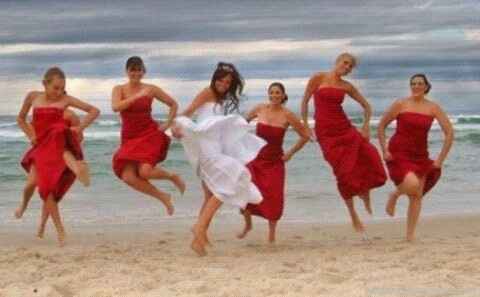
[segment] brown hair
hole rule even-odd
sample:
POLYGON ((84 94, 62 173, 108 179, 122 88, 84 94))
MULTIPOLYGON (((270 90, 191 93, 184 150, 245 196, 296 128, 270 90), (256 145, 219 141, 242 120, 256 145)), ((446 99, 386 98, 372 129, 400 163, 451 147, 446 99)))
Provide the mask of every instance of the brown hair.
POLYGON ((347 58, 351 59, 352 63, 352 66, 355 67, 358 63, 358 62, 357 58, 353 55, 349 53, 345 52, 343 53, 341 53, 336 59, 336 63, 338 63, 341 59, 346 58, 347 58))
POLYGON ((233 64, 223 62, 219 62, 213 75, 210 83, 210 87, 214 93, 218 102, 224 106, 224 114, 228 114, 239 110, 240 97, 242 93, 244 86, 244 82, 242 77, 233 64), (227 76, 231 74, 232 80, 230 87, 225 94, 219 94, 215 87, 215 81, 219 80, 227 76))
POLYGON ((274 87, 279 87, 284 95, 284 99, 282 100, 282 104, 284 104, 287 100, 288 102, 288 94, 287 96, 285 88, 283 84, 279 82, 272 82, 268 88, 268 92, 269 91, 274 87))
POLYGON ((126 70, 127 70, 131 68, 138 68, 142 70, 144 71, 142 72, 146 72, 146 68, 144 63, 142 59, 138 56, 133 56, 129 58, 128 59, 126 63, 126 70))
POLYGON ((425 90, 424 94, 428 94, 431 89, 431 85, 427 78, 425 74, 421 73, 417 73, 419 74, 414 74, 410 79, 410 84, 412 84, 413 80, 418 77, 422 78, 426 86, 426 90, 425 90))
POLYGON ((66 78, 65 74, 60 68, 55 66, 56 67, 52 67, 47 70, 44 75, 43 80, 45 83, 49 83, 56 77, 60 78, 65 80, 66 78))

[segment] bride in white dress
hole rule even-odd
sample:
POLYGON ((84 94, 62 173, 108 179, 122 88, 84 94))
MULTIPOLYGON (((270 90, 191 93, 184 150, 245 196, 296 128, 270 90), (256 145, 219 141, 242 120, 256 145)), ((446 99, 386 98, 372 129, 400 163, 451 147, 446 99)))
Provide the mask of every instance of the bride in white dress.
POLYGON ((221 205, 225 202, 243 209, 249 203, 257 204, 262 201, 262 197, 256 186, 252 183, 250 174, 245 165, 256 157, 261 148, 265 145, 264 140, 249 132, 249 126, 245 119, 239 115, 230 113, 238 110, 239 101, 238 97, 243 88, 243 82, 241 76, 232 64, 219 62, 213 75, 210 86, 201 91, 182 114, 176 118, 172 132, 173 136, 180 138, 186 154, 195 171, 202 181, 205 197, 197 222, 193 227, 194 239, 191 245, 192 249, 200 256, 206 255, 205 245, 209 243, 207 235, 207 231, 212 218, 221 205), (198 116, 195 122, 190 119, 194 115, 198 116))

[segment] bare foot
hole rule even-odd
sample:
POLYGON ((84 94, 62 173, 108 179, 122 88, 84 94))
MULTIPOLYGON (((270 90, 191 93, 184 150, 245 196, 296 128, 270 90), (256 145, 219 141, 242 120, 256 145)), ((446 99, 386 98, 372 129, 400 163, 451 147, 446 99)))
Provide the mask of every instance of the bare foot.
POLYGON ((196 237, 192 242, 190 248, 200 257, 202 257, 207 255, 207 253, 203 245, 201 245, 197 239, 196 237))
POLYGON ((409 243, 414 243, 415 241, 415 237, 413 235, 409 236, 407 235, 406 241, 409 243))
POLYGON ((238 239, 242 239, 246 237, 246 236, 252 229, 252 225, 248 223, 246 223, 243 230, 241 231, 243 232, 238 233, 237 236, 238 239))
POLYGON ((64 232, 59 232, 58 235, 58 241, 59 247, 64 247, 65 245, 65 240, 66 236, 64 232))
POLYGON ((373 213, 371 206, 370 195, 370 193, 366 193, 368 194, 360 195, 360 198, 363 200, 365 208, 368 213, 368 214, 372 215, 373 213))
POLYGON ((185 183, 182 178, 178 175, 176 174, 172 174, 170 179, 174 184, 180 192, 183 195, 185 191, 186 187, 185 183))
POLYGON ((88 187, 90 184, 90 177, 89 168, 88 164, 84 161, 77 161, 77 174, 76 176, 79 181, 86 187, 88 187))
POLYGON ((170 216, 172 216, 174 212, 174 208, 171 197, 170 195, 166 195, 166 196, 161 199, 161 200, 164 204, 167 210, 167 214, 170 216))
POLYGON ((389 198, 386 205, 386 212, 389 216, 393 217, 395 213, 395 209, 398 197, 395 192, 393 192, 389 194, 389 198))
MULTIPOLYGON (((204 237, 205 245, 209 246, 213 246, 210 241, 207 234, 205 232, 204 237)), ((194 235, 195 237, 195 233, 194 228, 196 228, 196 225, 195 225, 190 229, 191 231, 194 235)))
POLYGON ((45 229, 46 228, 41 226, 38 231, 37 233, 37 237, 41 239, 45 238, 44 237, 45 229))
POLYGON ((21 219, 24 213, 25 209, 24 207, 20 207, 16 209, 14 214, 17 219, 21 219))
POLYGON ((361 233, 365 232, 365 231, 364 227, 362 223, 358 221, 353 221, 355 222, 352 222, 354 230, 357 232, 361 233))
POLYGON ((268 240, 269 244, 274 245, 276 241, 275 242, 275 237, 273 236, 269 236, 269 239, 268 240))
POLYGON ((364 231, 360 233, 362 241, 368 244, 372 244, 372 242, 365 231, 364 231))

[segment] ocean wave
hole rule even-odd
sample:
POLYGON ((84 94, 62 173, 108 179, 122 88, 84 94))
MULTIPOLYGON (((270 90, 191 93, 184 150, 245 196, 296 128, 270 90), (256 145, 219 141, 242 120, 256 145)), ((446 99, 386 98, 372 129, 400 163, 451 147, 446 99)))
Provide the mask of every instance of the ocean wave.
POLYGON ((16 127, 17 125, 17 123, 15 122, 7 122, 5 123, 0 123, 0 128, 16 127))

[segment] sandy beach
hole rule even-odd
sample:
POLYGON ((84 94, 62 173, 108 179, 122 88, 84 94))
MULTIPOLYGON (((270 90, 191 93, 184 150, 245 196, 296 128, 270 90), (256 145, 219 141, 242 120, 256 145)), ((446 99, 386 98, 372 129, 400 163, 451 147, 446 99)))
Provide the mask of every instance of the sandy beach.
POLYGON ((277 243, 274 247, 266 242, 266 223, 261 220, 254 220, 254 229, 245 240, 237 240, 234 235, 242 226, 229 224, 216 219, 210 235, 214 243, 207 257, 199 258, 189 248, 191 237, 188 227, 189 221, 180 222, 176 220, 160 226, 100 226, 94 229, 70 229, 67 247, 58 248, 50 225, 45 238, 41 240, 34 237, 34 230, 12 229, 0 231, 0 296, 52 296, 56 297, 87 296, 341 296, 395 297, 406 296, 480 296, 480 215, 440 216, 423 218, 418 229, 418 241, 412 244, 404 242, 404 220, 394 219, 368 225, 371 244, 363 242, 347 224, 322 224, 288 223, 280 224, 277 243))

